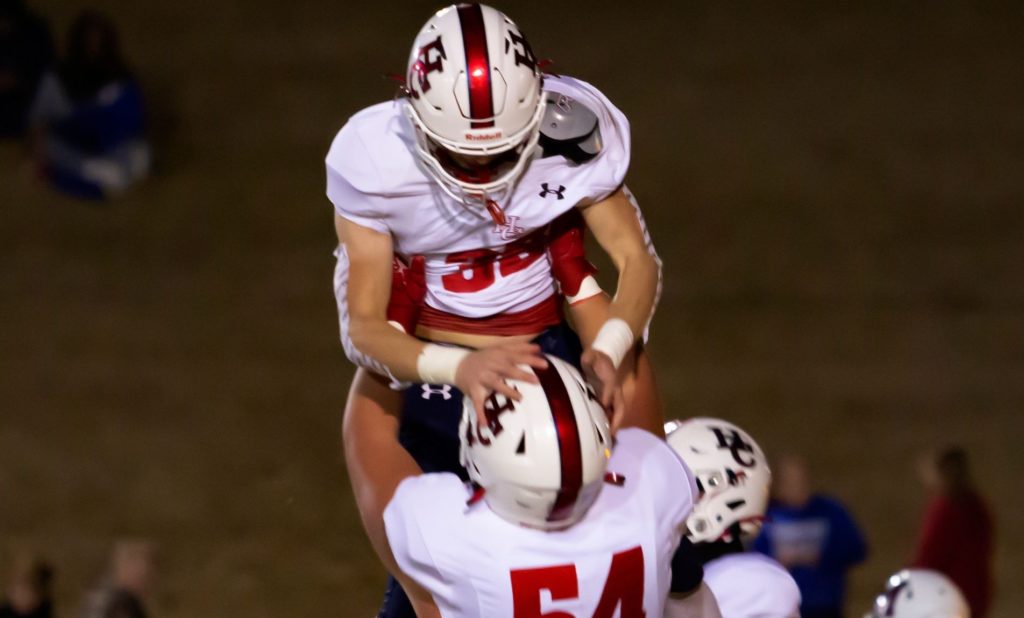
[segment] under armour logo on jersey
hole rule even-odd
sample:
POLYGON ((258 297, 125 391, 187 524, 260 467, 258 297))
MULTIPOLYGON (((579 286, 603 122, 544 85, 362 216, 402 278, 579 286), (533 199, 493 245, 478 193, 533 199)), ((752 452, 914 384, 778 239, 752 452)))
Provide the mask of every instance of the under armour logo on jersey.
POLYGON ((447 384, 441 385, 438 389, 429 384, 421 384, 422 392, 421 397, 426 400, 430 400, 433 395, 440 395, 444 401, 450 400, 453 396, 451 392, 452 386, 447 384))
POLYGON ((564 199, 564 192, 566 189, 566 187, 560 184, 557 189, 553 189, 549 188, 549 183, 546 182, 541 184, 542 191, 539 194, 540 197, 545 197, 552 194, 556 195, 558 200, 564 199))
POLYGON ((501 224, 496 224, 493 230, 493 233, 497 234, 504 240, 511 240, 516 238, 524 232, 524 228, 518 225, 519 216, 515 216, 505 215, 505 223, 501 224))
POLYGON ((743 453, 753 455, 754 451, 753 445, 745 440, 739 431, 735 429, 727 430, 717 427, 710 427, 711 431, 715 434, 718 442, 718 449, 729 449, 734 460, 738 464, 745 467, 752 467, 756 465, 756 461, 752 456, 748 461, 743 458, 743 453))

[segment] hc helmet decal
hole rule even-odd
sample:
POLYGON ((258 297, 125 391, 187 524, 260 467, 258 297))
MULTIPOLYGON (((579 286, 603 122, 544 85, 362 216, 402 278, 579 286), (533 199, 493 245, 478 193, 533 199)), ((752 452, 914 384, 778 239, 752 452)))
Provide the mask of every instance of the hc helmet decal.
POLYGON ((532 50, 527 40, 519 33, 509 28, 508 37, 505 41, 504 52, 508 53, 511 47, 514 55, 514 61, 516 66, 524 65, 530 69, 536 71, 537 65, 536 59, 532 50))
POLYGON ((421 94, 425 94, 432 88, 428 78, 431 73, 443 71, 443 61, 447 59, 447 55, 440 34, 436 39, 420 48, 416 60, 410 68, 408 79, 408 90, 413 98, 419 98, 421 94))
POLYGON ((753 457, 755 451, 752 445, 744 439, 740 432, 736 429, 727 429, 719 427, 710 427, 710 429, 716 436, 719 449, 728 449, 736 463, 747 468, 755 466, 757 461, 753 457), (742 453, 748 453, 751 457, 748 461, 742 457, 742 453))
POLYGON ((472 445, 476 441, 485 446, 490 446, 491 438, 500 436, 504 429, 500 421, 501 415, 507 412, 514 412, 516 408, 514 400, 504 395, 493 393, 485 400, 484 411, 490 436, 484 434, 482 427, 477 426, 475 436, 471 424, 467 425, 466 434, 466 441, 472 445))

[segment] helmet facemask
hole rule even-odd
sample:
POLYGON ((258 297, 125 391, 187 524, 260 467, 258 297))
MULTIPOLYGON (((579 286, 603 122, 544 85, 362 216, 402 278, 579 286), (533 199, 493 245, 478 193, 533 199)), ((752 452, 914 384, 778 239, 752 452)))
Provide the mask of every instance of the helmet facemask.
POLYGON ((501 203, 506 203, 528 164, 535 156, 540 135, 540 124, 544 111, 544 99, 539 95, 536 112, 528 125, 509 139, 502 140, 499 145, 467 145, 448 140, 430 130, 422 121, 411 104, 406 103, 406 112, 416 132, 415 151, 425 170, 447 195, 457 202, 466 206, 483 205, 489 200, 501 203), (473 159, 490 158, 484 163, 473 165, 473 159))

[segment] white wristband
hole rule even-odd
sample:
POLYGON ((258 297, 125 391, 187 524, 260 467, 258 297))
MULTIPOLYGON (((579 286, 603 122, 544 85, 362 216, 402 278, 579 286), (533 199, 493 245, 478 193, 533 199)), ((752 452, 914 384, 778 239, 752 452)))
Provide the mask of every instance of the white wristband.
POLYGON ((424 383, 433 384, 454 384, 457 369, 463 359, 470 354, 470 350, 458 347, 444 346, 433 344, 427 344, 417 359, 417 371, 420 378, 424 383))
POLYGON ((389 324, 396 329, 401 332, 404 333, 406 332, 404 327, 398 322, 394 320, 389 320, 388 323, 389 324))
POLYGON ((605 322, 599 331, 591 347, 607 355, 612 361, 617 369, 625 356, 633 346, 634 336, 628 324, 620 318, 611 318, 605 322))

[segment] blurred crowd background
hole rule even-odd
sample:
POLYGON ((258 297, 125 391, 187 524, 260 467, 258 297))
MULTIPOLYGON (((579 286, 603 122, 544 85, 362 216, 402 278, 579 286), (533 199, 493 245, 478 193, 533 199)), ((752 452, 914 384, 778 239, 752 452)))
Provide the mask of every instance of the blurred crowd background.
MULTIPOLYGON (((0 616, 252 616, 371 615, 379 600, 384 575, 362 534, 341 464, 339 416, 352 370, 341 352, 331 291, 332 209, 324 196, 323 157, 333 135, 354 111, 395 94, 384 73, 402 72, 412 37, 436 3, 118 2, 0 0, 0 506, 0 616)), ((747 427, 772 457, 777 478, 770 523, 756 546, 791 567, 814 611, 859 617, 890 572, 909 564, 938 568, 959 581, 979 615, 1008 618, 1024 614, 1024 534, 1016 522, 1024 507, 1024 456, 1016 443, 1024 426, 1024 20, 1018 3, 842 4, 617 3, 570 1, 496 4, 518 21, 551 68, 597 84, 632 119, 634 156, 629 183, 643 207, 665 265, 666 284, 651 344, 670 416, 719 415, 747 427)))

